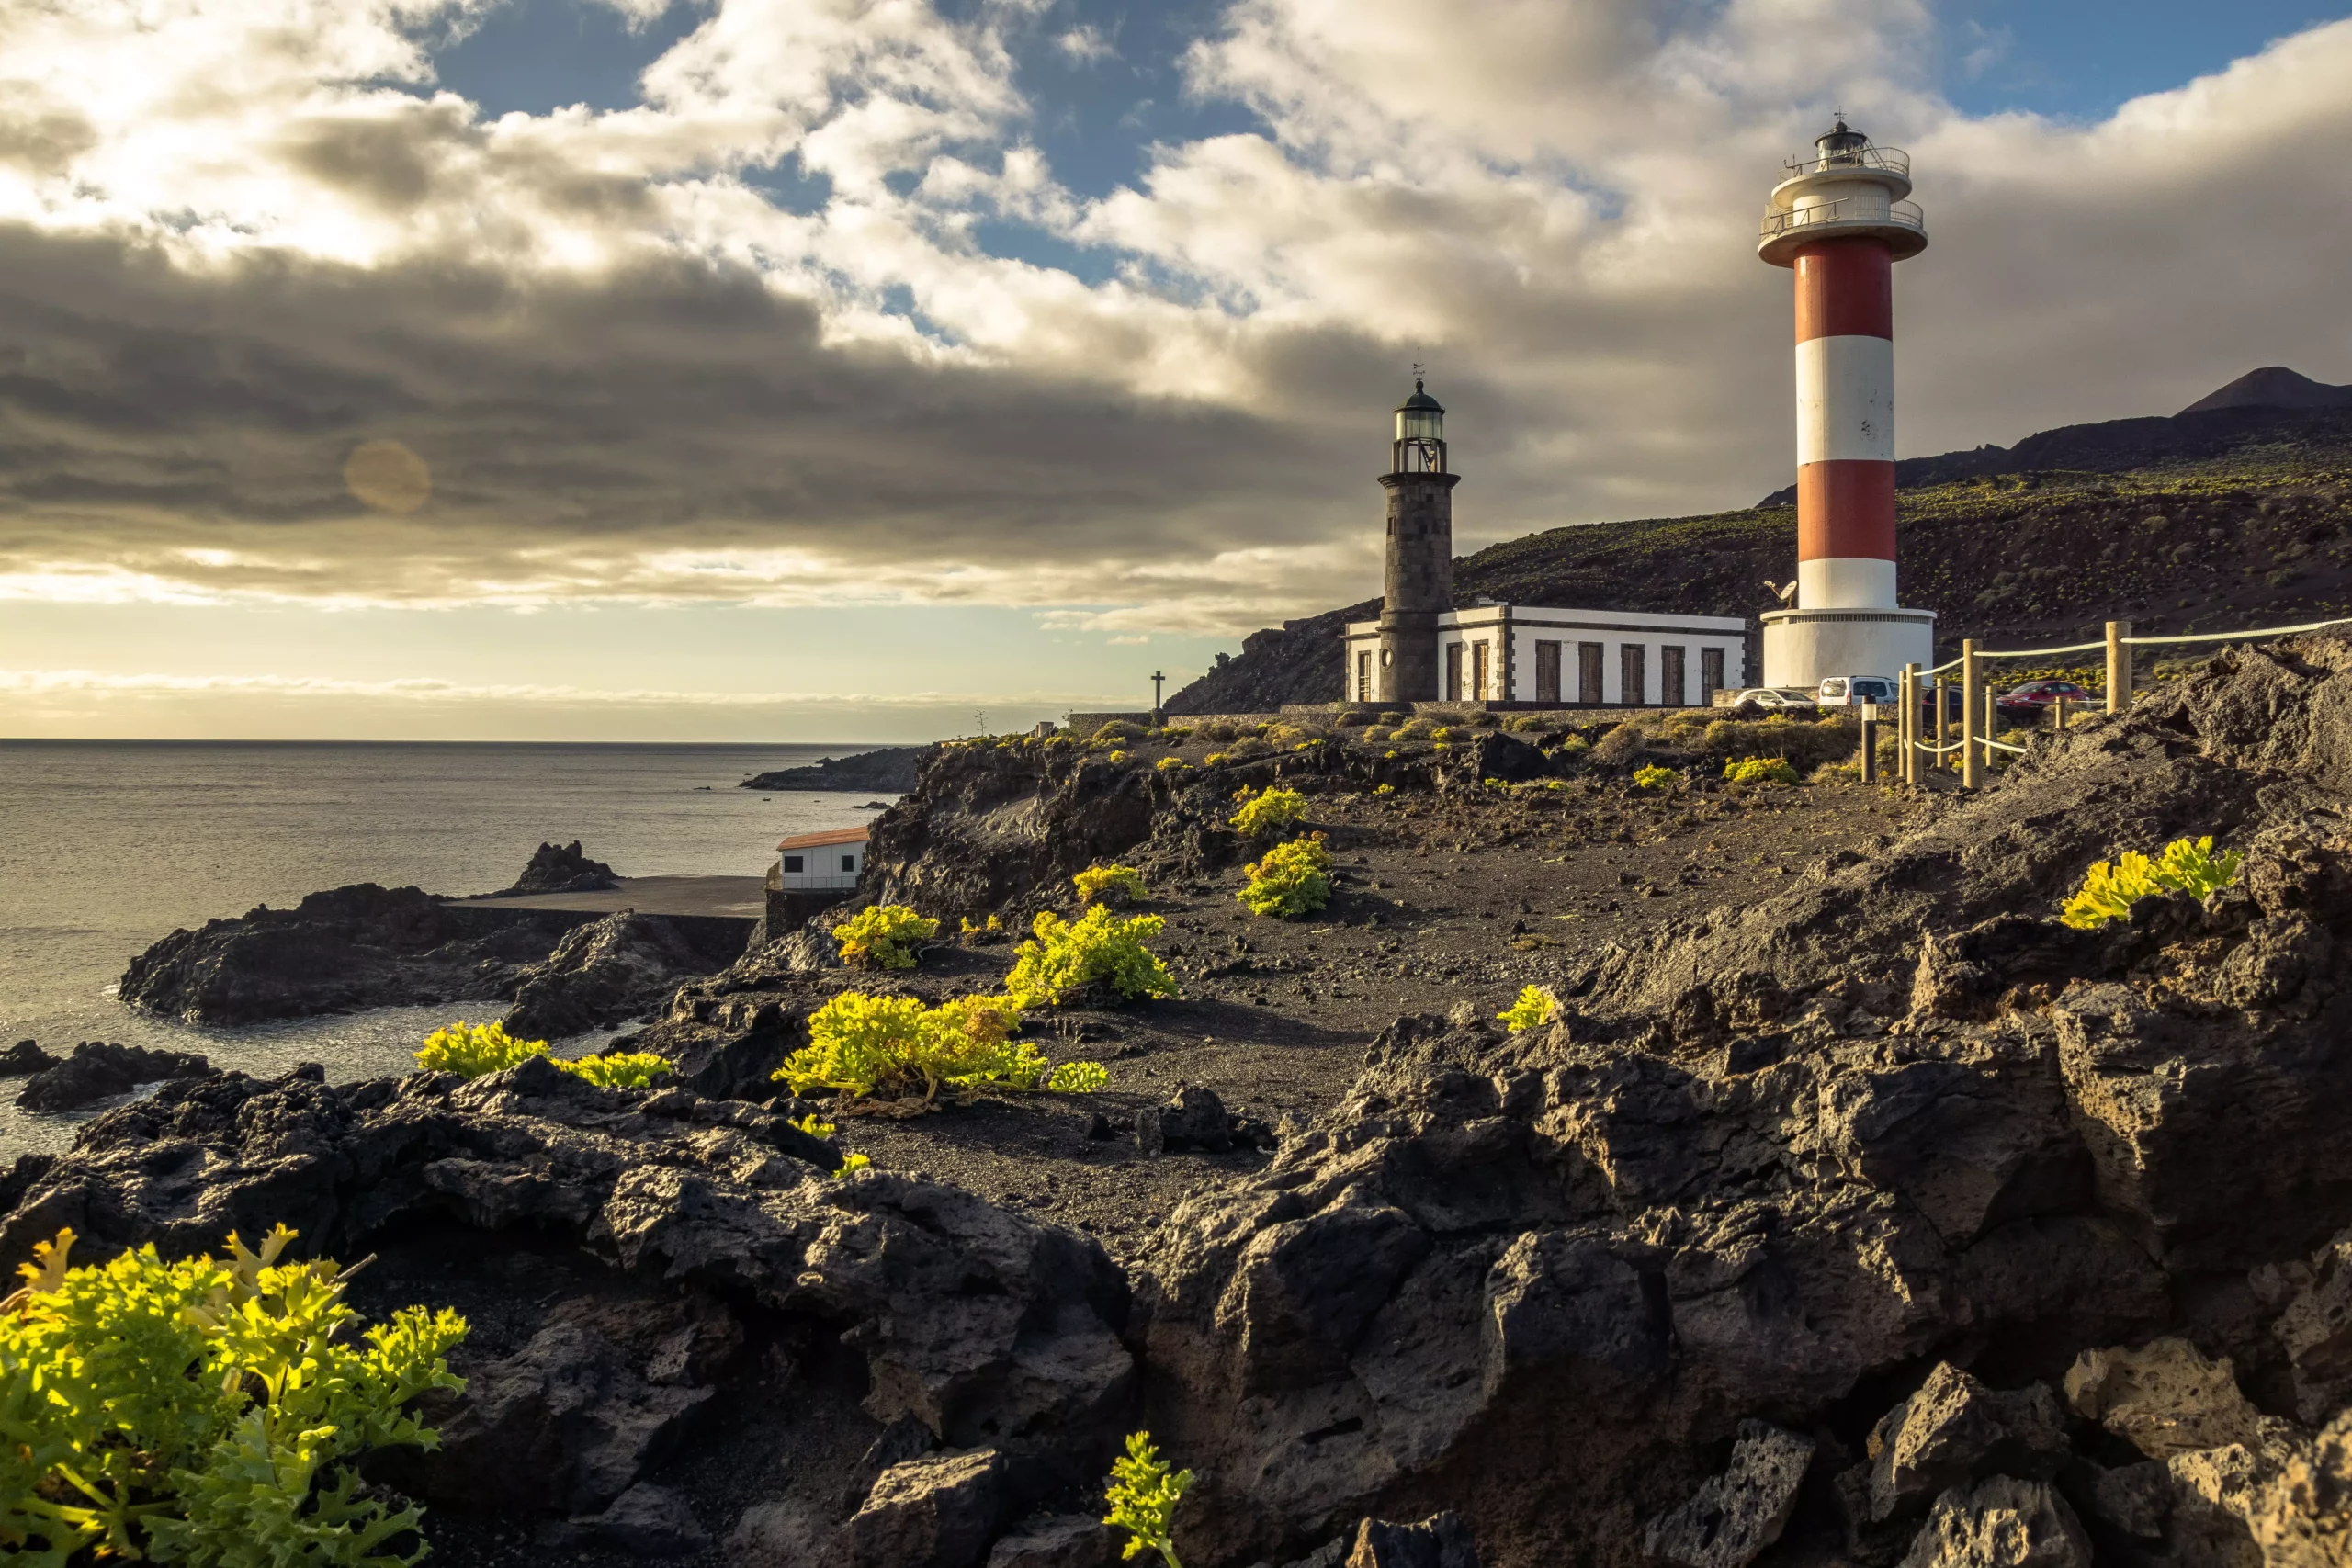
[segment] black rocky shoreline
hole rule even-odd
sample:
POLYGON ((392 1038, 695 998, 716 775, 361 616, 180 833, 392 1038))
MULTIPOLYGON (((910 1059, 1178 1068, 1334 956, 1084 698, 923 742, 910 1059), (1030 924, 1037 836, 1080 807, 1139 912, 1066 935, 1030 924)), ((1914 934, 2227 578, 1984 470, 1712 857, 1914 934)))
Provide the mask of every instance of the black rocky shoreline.
MULTIPOLYGON (((1823 784, 1806 797, 1704 790, 1653 803, 1559 750, 1489 729, 1447 750, 1329 743, 1161 770, 1148 747, 945 746, 876 827, 864 900, 907 900, 946 920, 1067 906, 1066 877, 1102 858, 1139 865, 1170 921, 1189 998, 1151 1008, 1070 1010, 1057 1038, 1116 1070, 1102 1097, 999 1097, 813 1137, 767 1077, 830 996, 876 986, 797 932, 677 984, 630 1044, 677 1064, 656 1089, 602 1090, 537 1062, 477 1080, 188 1077, 97 1118, 64 1156, 26 1156, 0 1180, 0 1264, 70 1224, 94 1257, 148 1241, 177 1253, 288 1223, 319 1252, 379 1258, 355 1289, 372 1313, 421 1300, 467 1312, 463 1397, 435 1396, 445 1447, 375 1476, 427 1504, 436 1562, 642 1561, 949 1568, 1109 1568, 1118 1544, 1091 1517, 1118 1438, 1141 1427, 1199 1477, 1176 1536, 1189 1568, 1289 1563, 1922 1568, 2341 1564, 2352 1537, 2352 1028, 2341 976, 2352 906, 2352 637, 2233 650, 2120 716, 2044 739, 1983 794, 1897 803, 1823 784), (1233 791, 1279 781, 1302 790, 1343 861, 1332 909, 1295 929, 1230 923, 1233 791), (2246 855, 2239 884, 2207 899, 2152 898, 2103 931, 2060 925, 2055 906, 2094 859, 2209 832, 2246 855), (1545 980, 1566 1003, 1552 1025, 1511 1034, 1492 1021, 1495 987, 1545 980), (1710 846, 1810 843, 1807 860, 1759 868, 1710 846), (1354 1034, 1348 1007, 1389 1009, 1400 976, 1428 1000, 1354 1034), (845 1145, 876 1151, 873 1168, 837 1178, 845 1145), (1576 920, 1623 934, 1578 945, 1576 920)), ((996 984, 1005 950, 943 945, 879 987, 932 999, 996 984)))

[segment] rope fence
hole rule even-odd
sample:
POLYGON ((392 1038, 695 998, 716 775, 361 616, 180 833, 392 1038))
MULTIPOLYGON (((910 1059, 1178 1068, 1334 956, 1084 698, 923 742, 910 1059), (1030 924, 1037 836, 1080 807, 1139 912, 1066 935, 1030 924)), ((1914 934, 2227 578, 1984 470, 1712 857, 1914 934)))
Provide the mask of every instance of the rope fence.
MULTIPOLYGON (((1898 679, 1898 778, 1917 785, 1928 766, 1951 766, 1942 760, 1958 751, 1962 788, 1981 788, 1983 772, 1996 750, 2023 756, 2027 747, 1998 739, 1996 699, 1984 680, 1984 662, 1996 660, 2042 660, 2057 655, 2103 650, 2106 663, 2105 711, 2116 715, 2129 704, 2133 682, 2132 649, 2140 647, 2253 641, 2352 626, 2352 616, 2300 625, 2243 631, 2133 637, 2129 622, 2109 622, 2102 640, 2019 651, 1983 649, 1965 638, 1960 657, 1931 668, 1907 665, 1898 679), (1953 722, 1943 676, 1956 670, 1960 672, 1959 739, 1945 740, 1953 722), (1933 720, 1923 722, 1922 705, 1932 704, 1933 720), (1932 722, 1934 739, 1927 739, 1927 722, 1932 722)), ((1876 779, 1874 713, 1865 710, 1862 771, 1866 782, 1876 779)), ((2057 728, 2066 728, 2066 699, 2061 696, 2053 706, 2057 728)))

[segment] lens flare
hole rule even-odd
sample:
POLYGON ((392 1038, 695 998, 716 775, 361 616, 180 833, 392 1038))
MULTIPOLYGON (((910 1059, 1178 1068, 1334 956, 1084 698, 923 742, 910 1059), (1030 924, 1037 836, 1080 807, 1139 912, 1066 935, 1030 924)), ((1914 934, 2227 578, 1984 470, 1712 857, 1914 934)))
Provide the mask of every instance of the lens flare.
POLYGON ((389 439, 365 441, 353 448, 343 465, 343 477, 349 492, 361 502, 378 510, 403 515, 417 512, 430 498, 432 487, 431 471, 424 459, 403 444, 389 439))

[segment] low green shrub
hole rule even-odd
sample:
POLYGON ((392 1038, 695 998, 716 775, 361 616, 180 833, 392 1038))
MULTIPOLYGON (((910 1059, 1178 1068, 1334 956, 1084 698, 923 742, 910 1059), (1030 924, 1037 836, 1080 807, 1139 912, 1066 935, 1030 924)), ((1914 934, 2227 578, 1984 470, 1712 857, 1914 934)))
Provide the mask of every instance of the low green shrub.
POLYGON ((1611 768, 1633 763, 1649 749, 1651 737, 1648 726, 1638 720, 1628 719, 1618 722, 1604 733, 1592 749, 1591 757, 1594 761, 1611 768))
POLYGON ((673 1063, 653 1053, 612 1053, 568 1060, 555 1060, 555 1066, 600 1088, 625 1089, 642 1089, 674 1071, 673 1063))
POLYGON ((1491 712, 1481 710, 1471 715, 1466 721, 1468 727, 1475 729, 1497 728, 1501 722, 1498 716, 1491 712))
POLYGON ((1304 795, 1295 789, 1270 787, 1243 800, 1239 809, 1229 820, 1231 826, 1247 837, 1264 837, 1279 833, 1297 825, 1306 816, 1306 805, 1304 795))
POLYGON ((905 905, 877 905, 865 908, 831 930, 844 964, 852 968, 912 969, 918 959, 912 944, 935 937, 939 921, 920 915, 905 905))
POLYGON ((1671 790, 1681 782, 1681 775, 1673 768, 1652 764, 1640 767, 1632 777, 1635 787, 1645 790, 1671 790))
POLYGON ((1319 910, 1328 905, 1330 893, 1329 871, 1332 862, 1321 832, 1277 844, 1244 869, 1249 882, 1236 897, 1256 916, 1292 919, 1319 910))
POLYGON ((1046 1087, 1052 1091, 1065 1093, 1096 1093, 1108 1086, 1109 1079, 1107 1068, 1098 1062, 1067 1061, 1056 1066, 1048 1077, 1046 1087))
POLYGON ((1000 936, 1003 930, 1001 917, 992 913, 987 916, 984 923, 973 921, 968 916, 961 918, 959 938, 967 946, 982 944, 1000 936))
POLYGON ((1005 988, 1023 1007, 1059 1004, 1065 992, 1085 983, 1106 982, 1124 998, 1131 999, 1175 996, 1178 987, 1163 964, 1145 944, 1161 935, 1165 920, 1155 915, 1119 917, 1097 904, 1075 922, 1065 921, 1049 910, 1038 912, 1033 924, 1033 939, 1021 944, 1005 988))
POLYGON ((517 1066, 528 1057, 548 1055, 549 1045, 544 1041, 523 1042, 513 1039, 499 1022, 474 1026, 462 1019, 428 1035, 413 1056, 421 1070, 448 1072, 469 1079, 517 1066))
POLYGON ((1726 762, 1723 776, 1726 782, 1741 784, 1778 784, 1793 785, 1801 782, 1794 765, 1783 758, 1752 757, 1726 762))
POLYGON ((1396 793, 1396 786, 1389 783, 1383 783, 1375 786, 1373 792, 1375 795, 1388 795, 1396 793))
POLYGON ((422 1070, 451 1072, 469 1079, 509 1068, 533 1057, 548 1056, 553 1066, 603 1088, 642 1089, 673 1070, 672 1063, 651 1053, 620 1053, 567 1060, 552 1057, 547 1041, 514 1041, 499 1022, 478 1026, 460 1020, 428 1035, 413 1057, 422 1070))
POLYGON ((1148 1431, 1137 1431, 1126 1438, 1125 1457, 1115 1460, 1104 1497, 1109 1510, 1102 1522, 1130 1535, 1122 1556, 1130 1561, 1148 1551, 1156 1551, 1170 1568, 1182 1568, 1171 1540, 1176 1508, 1195 1477, 1189 1469, 1171 1473, 1170 1466, 1160 1461, 1148 1431))
POLYGON ((1522 990, 1512 1005, 1498 1015, 1499 1021, 1505 1022, 1510 1032, 1515 1033, 1551 1023, 1558 1014, 1561 1005, 1557 995, 1548 987, 1528 984, 1522 990))
POLYGON ((427 1390, 463 1391, 465 1382, 448 1372, 445 1353, 467 1336, 468 1323, 454 1312, 411 1306, 357 1335, 335 1262, 278 1263, 296 1233, 279 1225, 252 1252, 232 1233, 227 1261, 206 1256, 165 1263, 152 1244, 99 1266, 70 1267, 73 1231, 37 1246, 25 1287, 0 1305, 0 1556, 45 1568, 100 1559, 136 1559, 240 1568, 267 1564, 406 1568, 426 1555, 416 1506, 393 1510, 362 1490, 356 1461, 373 1449, 437 1446, 438 1435, 405 1408, 427 1390))
POLYGON ((1374 725, 1363 728, 1360 739, 1370 743, 1384 743, 1391 738, 1392 732, 1386 726, 1374 725))
POLYGON ((1175 774, 1190 771, 1193 766, 1181 758, 1171 755, 1159 759, 1155 764, 1156 771, 1163 774, 1175 774))
POLYGON ((1233 741, 1238 733, 1235 725, 1228 721, 1217 720, 1205 723, 1197 727, 1199 738, 1211 742, 1223 743, 1233 741))
POLYGON ((2125 852, 2115 863, 2100 862, 2091 867, 2079 889, 2065 903, 2061 919, 2065 925, 2089 930, 2127 916, 2137 900, 2174 891, 2186 892, 2200 899, 2235 882, 2243 864, 2243 854, 2235 850, 2214 855, 2211 835, 2192 840, 2184 837, 2166 845, 2154 861, 2137 852, 2125 852))
POLYGON ((1142 739, 1147 733, 1146 726, 1122 719, 1112 719, 1102 724, 1089 739, 1095 742, 1113 742, 1142 739))
POLYGON ((1033 1088, 1046 1069, 1035 1046, 1008 1038, 1021 1021, 1023 1006, 1013 998, 976 996, 956 998, 931 1009, 915 998, 878 997, 849 991, 833 997, 808 1019, 810 1044, 792 1054, 772 1077, 799 1095, 825 1089, 862 1096, 888 1097, 921 1091, 927 1102, 944 1086, 964 1087, 984 1081, 1001 1081, 1022 1089, 1033 1088))
POLYGON ((1083 906, 1120 898, 1140 899, 1148 895, 1142 874, 1135 868, 1121 864, 1093 866, 1076 874, 1072 880, 1083 906))
POLYGON ((1783 758, 1804 772, 1826 762, 1850 759, 1858 752, 1860 734, 1859 718, 1839 711, 1817 720, 1802 720, 1776 714, 1759 720, 1713 719, 1696 734, 1696 749, 1710 760, 1729 761, 1742 757, 1770 756, 1783 758))

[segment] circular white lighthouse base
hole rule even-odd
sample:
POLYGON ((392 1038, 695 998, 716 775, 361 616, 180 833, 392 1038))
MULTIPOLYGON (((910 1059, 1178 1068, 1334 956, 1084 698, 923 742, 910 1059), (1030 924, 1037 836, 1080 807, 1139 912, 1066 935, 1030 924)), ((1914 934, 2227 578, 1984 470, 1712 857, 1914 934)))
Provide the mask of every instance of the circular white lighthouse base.
POLYGON ((1935 613, 1900 608, 1776 611, 1761 615, 1763 684, 1775 687, 1815 687, 1826 677, 1860 675, 1895 678, 1906 663, 1916 662, 1924 669, 1933 664, 1935 613))

